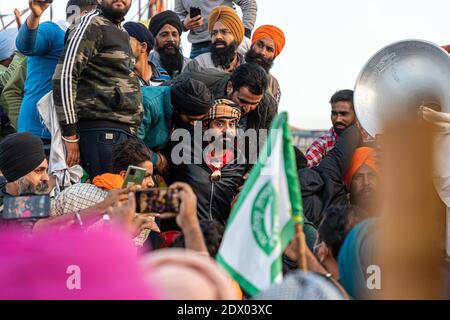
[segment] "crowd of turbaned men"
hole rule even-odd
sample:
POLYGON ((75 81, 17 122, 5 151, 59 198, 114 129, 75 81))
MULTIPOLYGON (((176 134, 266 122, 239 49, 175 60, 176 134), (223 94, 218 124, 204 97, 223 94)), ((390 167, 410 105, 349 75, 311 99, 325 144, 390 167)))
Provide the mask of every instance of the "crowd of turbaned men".
POLYGON ((29 0, 29 17, 22 22, 16 11, 17 27, 0 31, 0 266, 0 299, 295 299, 367 299, 373 294, 367 286, 366 265, 376 264, 373 252, 376 241, 379 206, 379 166, 376 148, 355 115, 352 90, 337 90, 330 98, 332 127, 304 152, 291 145, 286 113, 277 112, 283 91, 271 69, 285 47, 285 34, 275 25, 255 26, 258 8, 256 0, 175 0, 174 10, 165 10, 153 16, 147 24, 123 20, 132 5, 132 0, 67 0, 67 20, 58 22, 40 21, 50 4, 46 1, 29 0), (186 31, 191 47, 190 57, 183 56, 181 36, 186 31), (273 164, 271 173, 265 173, 269 162, 273 164), (242 18, 236 13, 236 5, 242 10, 242 18), (299 231, 304 239, 297 242, 299 231))

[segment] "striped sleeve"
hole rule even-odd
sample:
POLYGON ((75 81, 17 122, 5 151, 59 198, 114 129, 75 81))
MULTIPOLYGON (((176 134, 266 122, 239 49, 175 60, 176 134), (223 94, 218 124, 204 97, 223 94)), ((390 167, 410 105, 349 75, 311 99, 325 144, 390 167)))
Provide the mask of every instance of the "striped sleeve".
POLYGON ((251 33, 255 25, 256 20, 257 16, 257 11, 258 9, 256 0, 234 0, 234 1, 237 5, 241 7, 243 15, 243 20, 244 26, 246 30, 246 35, 249 39, 251 36, 251 34, 248 34, 248 30, 251 33))
POLYGON ((62 131, 63 136, 71 136, 76 134, 78 121, 76 104, 78 79, 91 58, 96 54, 99 40, 101 37, 101 32, 100 27, 91 21, 100 13, 95 11, 82 18, 80 22, 75 28, 71 30, 62 55, 55 70, 53 78, 53 96, 55 107, 62 131))

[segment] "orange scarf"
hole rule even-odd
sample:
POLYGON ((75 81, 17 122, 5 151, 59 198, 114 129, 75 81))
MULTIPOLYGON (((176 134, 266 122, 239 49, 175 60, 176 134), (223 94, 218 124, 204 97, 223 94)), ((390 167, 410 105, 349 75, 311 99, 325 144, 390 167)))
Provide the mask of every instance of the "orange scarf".
POLYGON ((124 179, 121 175, 108 173, 107 173, 94 177, 93 184, 96 186, 105 190, 120 189, 121 189, 124 181, 124 179))

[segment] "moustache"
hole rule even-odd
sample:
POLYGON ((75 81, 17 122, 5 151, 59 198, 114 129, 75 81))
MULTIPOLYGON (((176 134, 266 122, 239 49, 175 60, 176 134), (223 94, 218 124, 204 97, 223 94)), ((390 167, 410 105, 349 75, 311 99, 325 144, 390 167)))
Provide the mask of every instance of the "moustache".
POLYGON ((167 43, 163 45, 163 49, 166 50, 177 50, 179 49, 176 45, 175 43, 167 43))
POLYGON ((374 188, 370 187, 365 187, 361 190, 361 194, 366 195, 370 195, 375 193, 375 192, 374 188))
POLYGON ((46 182, 41 182, 43 183, 39 183, 36 187, 36 191, 40 192, 44 192, 48 191, 49 187, 49 184, 46 182))
POLYGON ((254 56, 255 59, 257 59, 265 61, 268 59, 265 59, 262 55, 262 54, 255 53, 254 56))
POLYGON ((227 43, 226 42, 221 40, 218 40, 212 44, 216 47, 219 45, 222 45, 226 47, 227 45, 227 43))

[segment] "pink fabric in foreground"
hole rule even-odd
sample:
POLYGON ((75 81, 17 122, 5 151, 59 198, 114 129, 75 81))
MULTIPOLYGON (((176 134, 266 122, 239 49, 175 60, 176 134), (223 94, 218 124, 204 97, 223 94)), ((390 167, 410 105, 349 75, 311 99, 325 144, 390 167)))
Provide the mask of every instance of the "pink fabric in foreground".
POLYGON ((159 295, 146 282, 131 240, 124 233, 114 230, 83 233, 76 231, 68 231, 63 233, 34 235, 31 239, 14 232, 5 232, 0 234, 0 299, 51 299, 62 300, 85 299, 89 300, 96 299, 136 299, 140 300, 153 299, 158 299, 159 295), (81 289, 69 289, 67 284, 69 278, 69 287, 73 287, 76 282, 73 277, 78 266, 80 271, 80 283, 81 289))

